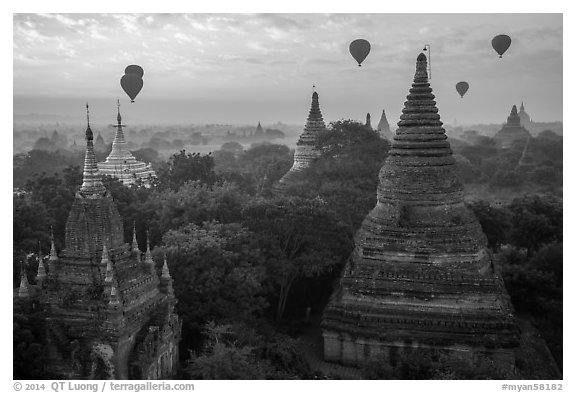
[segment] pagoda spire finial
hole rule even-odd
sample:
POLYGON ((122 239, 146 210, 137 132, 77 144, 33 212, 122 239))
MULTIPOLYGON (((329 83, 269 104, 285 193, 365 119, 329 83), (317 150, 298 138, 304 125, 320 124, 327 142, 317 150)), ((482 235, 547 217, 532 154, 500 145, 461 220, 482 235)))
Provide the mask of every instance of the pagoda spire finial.
POLYGON ((120 109, 120 102, 118 98, 117 103, 117 117, 118 125, 122 124, 121 123, 121 119, 122 120, 121 118, 120 109))
POLYGON ((103 194, 106 190, 101 180, 101 177, 98 169, 93 143, 93 133, 90 127, 89 120, 89 107, 87 102, 86 107, 87 115, 86 144, 86 150, 84 163, 83 182, 79 192, 85 195, 92 195, 103 194))

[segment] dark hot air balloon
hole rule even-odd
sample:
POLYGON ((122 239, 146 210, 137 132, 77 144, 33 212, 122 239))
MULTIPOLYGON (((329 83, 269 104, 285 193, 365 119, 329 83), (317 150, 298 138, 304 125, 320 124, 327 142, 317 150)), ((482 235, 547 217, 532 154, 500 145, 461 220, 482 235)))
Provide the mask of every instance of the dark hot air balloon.
POLYGON ((469 85, 467 82, 463 81, 456 83, 456 89, 459 94, 460 94, 462 98, 468 90, 469 89, 469 85))
POLYGON ((130 65, 125 68, 125 74, 136 74, 141 78, 143 78, 144 71, 143 68, 137 65, 130 65))
POLYGON ((123 75, 120 82, 123 89, 130 98, 133 103, 135 98, 141 90, 143 86, 143 82, 142 78, 138 75, 133 73, 128 73, 123 75))
POLYGON ((358 62, 358 66, 361 66, 361 64, 368 55, 370 51, 371 47, 370 43, 366 40, 362 39, 356 39, 350 43, 349 50, 354 59, 358 62))
POLYGON ((497 53, 498 53, 500 58, 502 58, 502 56, 507 50, 510 47, 511 43, 511 38, 507 35, 496 35, 492 40, 492 46, 497 53))

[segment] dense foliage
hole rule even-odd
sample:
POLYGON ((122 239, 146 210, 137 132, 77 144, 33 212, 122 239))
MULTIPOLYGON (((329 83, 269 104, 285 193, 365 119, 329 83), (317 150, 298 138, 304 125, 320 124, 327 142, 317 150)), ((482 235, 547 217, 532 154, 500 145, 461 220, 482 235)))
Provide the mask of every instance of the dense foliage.
MULTIPOLYGON (((154 162, 159 179, 150 189, 140 186, 127 187, 114 178, 103 179, 124 221, 125 241, 130 241, 134 224, 139 244, 144 250, 148 235, 158 269, 166 254, 178 301, 177 311, 184 321, 182 351, 187 366, 185 372, 191 378, 218 379, 311 378, 311 374, 297 339, 284 334, 301 335, 300 322, 311 313, 319 315, 333 290, 333 285, 353 247, 353 236, 376 201, 379 172, 391 145, 361 123, 345 120, 331 123, 328 131, 319 135, 317 146, 323 154, 285 196, 271 196, 271 187, 291 168, 294 154, 284 145, 258 144, 244 150, 232 141, 210 155, 191 154, 181 150, 162 163, 155 150, 148 148, 133 152, 141 160, 154 162)), ((499 151, 488 138, 478 138, 475 144, 457 143, 456 156, 458 172, 466 186, 485 186, 489 192, 530 189, 537 192, 500 203, 482 199, 469 203, 487 236, 488 244, 500 260, 505 284, 518 313, 528 316, 542 333, 559 364, 562 356, 562 200, 557 196, 561 191, 562 156, 556 141, 534 139, 536 170, 528 175, 516 169, 521 150, 499 151)), ((33 151, 26 157, 15 158, 15 192, 13 198, 13 249, 14 287, 18 286, 20 266, 24 266, 33 284, 39 248, 44 256, 49 254, 51 227, 57 250, 63 249, 65 223, 83 174, 80 169, 83 155, 33 151)), ((370 364, 363 372, 368 378, 475 378, 500 375, 485 364, 473 375, 455 365, 449 369, 441 359, 413 359, 413 368, 385 369, 370 364)), ((20 315, 15 316, 15 365, 41 361, 43 355, 36 321, 20 315)))

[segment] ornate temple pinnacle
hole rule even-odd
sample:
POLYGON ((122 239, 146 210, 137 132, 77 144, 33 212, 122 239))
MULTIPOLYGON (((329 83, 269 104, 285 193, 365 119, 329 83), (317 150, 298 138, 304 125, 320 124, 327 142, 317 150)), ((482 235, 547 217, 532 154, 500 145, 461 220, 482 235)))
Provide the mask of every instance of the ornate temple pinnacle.
POLYGON ((90 127, 89 118, 89 106, 87 102, 86 104, 87 123, 87 128, 85 134, 85 138, 88 142, 89 140, 92 141, 93 139, 93 133, 90 127))
POLYGON ((37 272, 36 280, 41 283, 47 276, 45 267, 43 261, 40 245, 40 241, 38 245, 39 245, 38 260, 39 260, 37 272))
POLYGON ((88 125, 86 131, 86 150, 84 163, 83 182, 79 192, 85 195, 92 195, 103 194, 106 190, 101 180, 94 151, 93 140, 93 134, 89 124, 89 109, 88 104, 86 104, 88 125))
POLYGON ((107 247, 105 243, 103 246, 102 253, 101 264, 103 265, 107 265, 109 261, 109 257, 107 247))
POLYGON ((133 231, 132 248, 132 252, 138 252, 139 254, 139 247, 137 242, 136 233, 135 220, 133 223, 133 231))
POLYGON ((58 260, 58 258, 56 250, 54 241, 54 237, 53 232, 51 227, 51 248, 50 252, 49 261, 52 262, 58 260))
POLYGON ((120 127, 121 123, 121 119, 122 120, 120 112, 120 103, 118 99, 117 104, 117 108, 118 112, 117 113, 117 118, 118 124, 120 127))
POLYGON ((109 259, 107 259, 106 264, 105 283, 111 283, 113 282, 114 274, 113 270, 112 263, 109 259))
POLYGON ((164 256, 164 262, 163 264, 161 278, 164 279, 170 279, 171 277, 169 271, 169 267, 168 269, 166 254, 164 256))
POLYGON ((149 238, 149 233, 147 230, 147 247, 145 257, 145 263, 152 265, 154 264, 154 262, 151 255, 150 245, 149 238))
POLYGON ((18 292, 18 297, 21 298, 28 298, 30 295, 29 288, 29 284, 25 269, 23 264, 21 262, 21 280, 18 292))

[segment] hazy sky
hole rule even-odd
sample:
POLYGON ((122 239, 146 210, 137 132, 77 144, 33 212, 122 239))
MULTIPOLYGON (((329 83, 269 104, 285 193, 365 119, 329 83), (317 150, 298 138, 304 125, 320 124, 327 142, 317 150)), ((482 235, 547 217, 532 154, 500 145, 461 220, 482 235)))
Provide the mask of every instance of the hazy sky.
POLYGON ((367 112, 371 112, 373 125, 377 123, 384 108, 391 124, 397 122, 415 71, 415 60, 425 44, 431 44, 432 84, 442 120, 447 124, 504 123, 512 106, 523 101, 527 111, 535 121, 562 120, 562 14, 364 14, 15 14, 13 18, 13 74, 14 114, 53 114, 84 119, 84 102, 90 102, 94 117, 114 119, 116 98, 120 98, 126 123, 150 122, 229 123, 283 122, 303 125, 308 112, 313 83, 319 93, 321 110, 327 122, 345 117, 364 121, 367 112), (144 68, 144 86, 133 105, 118 84, 128 64, 138 64, 144 68), (371 41, 372 50, 362 67, 358 67, 348 52, 348 44, 357 37, 371 41), (501 60, 492 49, 490 41, 496 34, 510 34, 513 43, 501 60), (455 91, 455 84, 463 79, 471 85, 463 100, 455 91))

